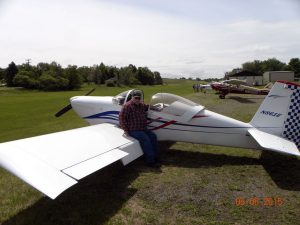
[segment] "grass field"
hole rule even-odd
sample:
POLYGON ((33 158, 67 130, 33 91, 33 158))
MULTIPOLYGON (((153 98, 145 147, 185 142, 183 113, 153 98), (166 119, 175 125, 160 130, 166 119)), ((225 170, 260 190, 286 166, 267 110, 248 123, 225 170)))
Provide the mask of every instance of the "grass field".
MULTIPOLYGON (((119 162, 112 165, 91 175, 59 196, 56 200, 51 200, 20 180, 4 170, 0 168, 0 224, 79 224, 95 225, 100 224, 270 224, 299 224, 300 218, 300 163, 299 158, 289 157, 252 150, 211 146, 187 143, 160 143, 162 161, 162 169, 148 169, 140 158, 124 168, 119 162)), ((42 92, 17 89, 0 88, 0 142, 12 140, 74 128, 85 126, 85 122, 80 119, 71 111, 59 118, 55 118, 54 114, 68 103, 68 99, 72 96, 84 94, 95 86, 86 86, 80 90, 64 92, 42 92)), ((166 92, 178 94, 205 106, 210 110, 247 122, 251 119, 263 100, 264 96, 246 95, 231 95, 222 100, 212 92, 205 94, 192 92, 192 80, 168 80, 164 86, 143 87, 147 102, 151 95, 157 92, 166 92)), ((95 92, 91 95, 114 95, 129 88, 109 88, 97 85, 95 92)))

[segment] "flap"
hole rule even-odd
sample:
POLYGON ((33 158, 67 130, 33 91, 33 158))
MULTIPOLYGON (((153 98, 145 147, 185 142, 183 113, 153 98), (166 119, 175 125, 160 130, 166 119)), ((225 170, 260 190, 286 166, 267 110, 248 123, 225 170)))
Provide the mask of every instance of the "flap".
POLYGON ((257 141, 260 146, 266 149, 283 153, 290 154, 298 156, 300 156, 300 154, 297 147, 294 142, 288 140, 278 136, 261 131, 257 129, 253 128, 254 129, 249 129, 248 131, 253 138, 257 141))
POLYGON ((128 155, 129 154, 125 152, 118 149, 114 149, 105 153, 88 160, 80 163, 76 165, 70 167, 63 170, 63 172, 78 180, 83 178, 88 175, 120 159, 128 155))

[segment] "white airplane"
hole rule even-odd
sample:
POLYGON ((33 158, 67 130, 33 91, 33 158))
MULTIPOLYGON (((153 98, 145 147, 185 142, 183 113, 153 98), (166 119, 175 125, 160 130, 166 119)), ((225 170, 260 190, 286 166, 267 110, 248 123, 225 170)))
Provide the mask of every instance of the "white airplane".
MULTIPOLYGON (((135 139, 123 136, 123 132, 118 126, 118 115, 123 104, 131 99, 132 89, 113 97, 101 97, 83 96, 73 97, 69 100, 72 103, 56 114, 59 116, 68 110, 73 108, 79 116, 87 121, 91 126, 8 142, 0 144, 0 165, 4 168, 53 199, 84 177, 118 160, 125 165, 139 157, 143 154, 139 144, 135 139)), ((148 128, 156 133, 158 140, 178 141, 264 150, 269 150, 299 156, 300 140, 300 84, 283 81, 277 81, 250 122, 246 123, 209 111, 203 106, 177 95, 165 93, 159 93, 152 96, 148 112, 148 128)))

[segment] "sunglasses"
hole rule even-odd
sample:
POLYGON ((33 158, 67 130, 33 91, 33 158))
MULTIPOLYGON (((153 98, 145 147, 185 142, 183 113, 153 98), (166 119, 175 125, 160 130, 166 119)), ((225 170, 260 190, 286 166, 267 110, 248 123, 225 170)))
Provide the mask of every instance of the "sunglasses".
POLYGON ((139 100, 142 98, 139 96, 134 96, 134 99, 139 100))

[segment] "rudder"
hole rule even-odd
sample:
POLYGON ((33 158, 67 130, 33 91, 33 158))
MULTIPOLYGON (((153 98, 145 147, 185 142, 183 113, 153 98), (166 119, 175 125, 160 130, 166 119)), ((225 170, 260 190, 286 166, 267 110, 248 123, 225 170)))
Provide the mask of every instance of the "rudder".
POLYGON ((300 150, 300 85, 295 83, 284 81, 277 81, 274 85, 269 93, 266 97, 253 118, 250 123, 252 125, 258 129, 274 135, 280 136, 294 142, 300 150))
POLYGON ((290 104, 288 109, 287 116, 284 122, 283 134, 283 138, 284 137, 292 141, 297 145, 298 149, 300 149, 300 86, 299 84, 291 83, 286 83, 286 88, 292 91, 293 92, 290 98, 290 104))

